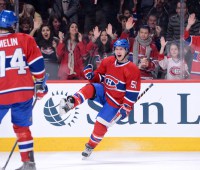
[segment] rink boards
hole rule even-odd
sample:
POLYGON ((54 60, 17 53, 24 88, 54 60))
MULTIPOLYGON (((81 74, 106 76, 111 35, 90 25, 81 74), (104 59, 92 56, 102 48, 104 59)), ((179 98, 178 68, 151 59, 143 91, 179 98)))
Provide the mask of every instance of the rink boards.
MULTIPOLYGON (((110 128, 104 139, 96 149, 97 150, 113 150, 136 151, 200 151, 200 135, 199 131, 200 127, 200 106, 199 102, 200 90, 200 81, 190 81, 148 81, 142 82, 141 92, 143 91, 153 82, 153 86, 135 105, 134 112, 133 110, 128 118, 119 122, 110 128)), ((84 81, 64 81, 60 82, 52 81, 48 81, 49 92, 42 100, 37 102, 33 112, 33 126, 31 126, 32 133, 34 137, 36 151, 80 151, 84 148, 84 144, 87 142, 92 131, 96 116, 101 106, 92 101, 88 101, 70 112, 70 114, 60 117, 58 113, 59 109, 58 105, 61 98, 74 93, 88 82, 84 81)), ((10 151, 15 140, 15 136, 10 121, 10 113, 8 113, 4 119, 0 127, 0 151, 10 151)))

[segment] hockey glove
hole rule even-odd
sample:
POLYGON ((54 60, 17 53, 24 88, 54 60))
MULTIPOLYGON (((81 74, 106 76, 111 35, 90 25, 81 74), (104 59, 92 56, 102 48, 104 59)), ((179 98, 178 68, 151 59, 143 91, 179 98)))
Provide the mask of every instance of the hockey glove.
POLYGON ((83 73, 84 71, 84 75, 87 80, 91 80, 94 76, 93 67, 91 64, 88 64, 84 69, 83 73))
POLYGON ((131 108, 128 104, 123 104, 123 105, 118 111, 119 114, 120 112, 121 116, 120 120, 122 120, 127 117, 130 113, 131 109, 132 111, 132 106, 131 108))
POLYGON ((39 100, 43 98, 47 93, 48 92, 48 88, 46 84, 46 81, 48 77, 48 75, 46 75, 44 79, 36 79, 35 86, 35 96, 37 100, 39 100))

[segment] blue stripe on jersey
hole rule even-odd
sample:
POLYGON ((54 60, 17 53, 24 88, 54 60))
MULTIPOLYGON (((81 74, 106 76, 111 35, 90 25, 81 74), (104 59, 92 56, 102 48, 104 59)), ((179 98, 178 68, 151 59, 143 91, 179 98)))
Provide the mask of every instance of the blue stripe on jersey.
MULTIPOLYGON (((10 63, 11 65, 11 59, 13 58, 6 58, 6 63, 5 64, 6 68, 10 68, 11 67, 10 63)), ((23 61, 25 61, 25 66, 23 67, 28 66, 27 62, 26 61, 25 56, 23 56, 23 61)))
POLYGON ((39 59, 29 65, 30 71, 34 73, 38 73, 43 71, 45 67, 44 65, 44 61, 43 58, 39 58, 39 59))
POLYGON ((118 90, 126 92, 125 91, 126 87, 125 83, 119 82, 116 86, 118 90))
POLYGON ((135 102, 136 101, 139 94, 139 92, 133 91, 126 91, 125 96, 127 99, 133 102, 135 102))
POLYGON ((24 149, 33 148, 33 143, 31 143, 27 144, 19 145, 19 149, 21 150, 24 149))

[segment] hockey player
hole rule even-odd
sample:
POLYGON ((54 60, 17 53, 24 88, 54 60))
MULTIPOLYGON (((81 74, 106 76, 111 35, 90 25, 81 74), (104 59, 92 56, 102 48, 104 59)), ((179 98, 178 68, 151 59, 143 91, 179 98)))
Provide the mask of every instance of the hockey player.
POLYGON ((44 61, 41 53, 35 42, 34 38, 26 34, 18 33, 10 33, 15 31, 13 29, 18 19, 13 11, 3 10, 0 14, 0 124, 9 109, 11 112, 11 120, 13 124, 13 128, 15 133, 17 137, 17 141, 23 165, 16 170, 35 170, 36 168, 34 160, 33 147, 33 138, 31 132, 29 128, 32 124, 32 106, 34 93, 36 93, 36 98, 40 99, 47 93, 48 89, 44 81, 45 70, 44 65, 44 61), (35 80, 35 85, 32 77, 33 76, 35 80))
POLYGON ((89 80, 91 84, 88 84, 83 87, 77 92, 73 96, 69 96, 65 99, 62 99, 60 103, 60 113, 63 114, 74 108, 78 105, 82 103, 87 99, 95 100, 104 106, 102 108, 97 116, 93 131, 88 142, 85 149, 82 153, 82 157, 89 157, 92 151, 99 143, 102 140, 108 129, 113 124, 113 122, 117 120, 118 116, 122 116, 121 120, 127 117, 132 109, 135 102, 138 96, 140 89, 141 80, 140 79, 140 72, 136 65, 128 60, 129 44, 127 40, 123 39, 118 39, 114 44, 114 55, 103 59, 99 67, 94 71, 93 70, 92 65, 88 65, 84 68, 84 72, 85 78, 89 80))

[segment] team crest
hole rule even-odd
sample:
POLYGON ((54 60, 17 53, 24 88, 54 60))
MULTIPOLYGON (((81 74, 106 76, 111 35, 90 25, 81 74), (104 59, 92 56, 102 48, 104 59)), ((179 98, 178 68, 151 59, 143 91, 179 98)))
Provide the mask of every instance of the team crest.
POLYGON ((177 76, 181 74, 181 70, 180 67, 179 67, 173 66, 175 67, 171 67, 169 71, 170 74, 174 76, 177 76))
POLYGON ((118 87, 116 87, 119 82, 119 80, 114 77, 110 75, 106 75, 105 80, 104 80, 106 88, 111 89, 115 89, 118 87))

